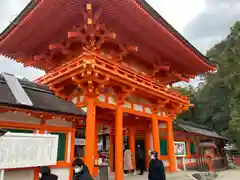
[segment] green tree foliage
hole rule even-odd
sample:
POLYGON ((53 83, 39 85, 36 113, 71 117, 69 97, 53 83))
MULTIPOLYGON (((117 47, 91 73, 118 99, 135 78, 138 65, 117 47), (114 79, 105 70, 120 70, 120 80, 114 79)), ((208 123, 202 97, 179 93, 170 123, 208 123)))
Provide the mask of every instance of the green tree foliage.
POLYGON ((189 108, 189 110, 185 112, 180 115, 178 115, 177 119, 179 119, 187 121, 191 121, 196 120, 196 117, 194 112, 196 111, 197 107, 196 108, 197 102, 195 96, 196 92, 197 93, 196 89, 195 89, 191 86, 183 87, 177 86, 179 87, 175 87, 172 89, 176 90, 182 94, 186 96, 188 96, 188 98, 189 98, 191 102, 194 106, 189 108))
POLYGON ((230 34, 226 38, 226 39, 221 42, 213 47, 207 54, 208 57, 219 64, 218 70, 208 81, 217 91, 222 92, 222 96, 225 95, 225 102, 221 103, 223 112, 229 113, 230 118, 229 119, 229 127, 228 131, 240 132, 240 22, 236 22, 231 28, 230 34))
POLYGON ((224 40, 217 44, 207 52, 207 57, 212 61, 218 64, 217 72, 204 74, 203 78, 205 79, 205 83, 199 87, 198 91, 190 91, 190 97, 191 101, 195 104, 195 107, 190 109, 182 115, 177 118, 194 121, 205 125, 214 129, 219 133, 230 136, 232 138, 238 140, 240 145, 240 22, 238 21, 230 28, 230 33, 224 40))

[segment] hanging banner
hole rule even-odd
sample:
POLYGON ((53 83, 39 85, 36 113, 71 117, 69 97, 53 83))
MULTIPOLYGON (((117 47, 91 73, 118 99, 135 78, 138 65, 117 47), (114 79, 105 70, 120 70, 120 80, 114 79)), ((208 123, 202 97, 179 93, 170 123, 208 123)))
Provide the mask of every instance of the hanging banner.
POLYGON ((175 154, 176 157, 185 157, 186 155, 186 143, 184 142, 174 142, 175 154))

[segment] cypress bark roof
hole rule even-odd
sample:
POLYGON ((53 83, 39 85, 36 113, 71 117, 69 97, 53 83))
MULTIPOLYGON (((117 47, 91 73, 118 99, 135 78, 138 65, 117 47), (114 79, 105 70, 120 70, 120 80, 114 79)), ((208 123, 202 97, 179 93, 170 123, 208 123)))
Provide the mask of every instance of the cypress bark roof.
MULTIPOLYGON (((119 38, 119 43, 127 44, 130 43, 139 46, 138 56, 151 62, 160 57, 167 60, 171 64, 177 67, 181 66, 184 72, 191 74, 199 74, 216 69, 211 62, 195 48, 170 25, 144 0, 89 0, 88 3, 92 3, 94 7, 103 9, 103 15, 101 20, 107 25, 113 28, 119 38)), ((22 12, 5 30, 0 36, 0 53, 13 59, 29 57, 35 54, 40 54, 47 51, 49 44, 65 40, 67 32, 75 25, 83 23, 81 8, 86 1, 72 0, 32 0, 26 8, 22 12)))

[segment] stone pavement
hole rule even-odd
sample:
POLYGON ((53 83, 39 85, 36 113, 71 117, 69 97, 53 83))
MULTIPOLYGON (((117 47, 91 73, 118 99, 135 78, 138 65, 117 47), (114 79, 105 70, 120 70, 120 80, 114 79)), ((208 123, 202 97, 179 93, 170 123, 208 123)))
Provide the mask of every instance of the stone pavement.
MULTIPOLYGON (((194 180, 188 172, 178 172, 174 173, 167 173, 166 176, 167 176, 166 179, 169 180, 194 180)), ((146 172, 143 176, 139 176, 139 175, 134 176, 130 175, 126 177, 124 177, 124 180, 148 180, 148 177, 146 172)))
MULTIPOLYGON (((174 173, 168 173, 166 174, 167 178, 167 180, 193 180, 195 179, 191 177, 191 173, 185 172, 178 172, 174 173)), ((124 180, 148 180, 148 173, 146 172, 143 176, 137 175, 133 175, 129 174, 128 176, 124 176, 124 180)), ((108 180, 114 180, 114 177, 112 176, 108 178, 110 179, 108 180)))
POLYGON ((227 170, 219 172, 218 175, 217 179, 215 180, 240 180, 240 169, 230 169, 232 170, 227 170))

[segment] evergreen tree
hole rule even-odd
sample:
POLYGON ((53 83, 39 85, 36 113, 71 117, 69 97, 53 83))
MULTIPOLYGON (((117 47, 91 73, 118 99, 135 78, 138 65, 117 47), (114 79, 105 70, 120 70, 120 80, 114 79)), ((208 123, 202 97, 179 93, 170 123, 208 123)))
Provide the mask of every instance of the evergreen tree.
POLYGON ((197 91, 189 91, 190 97, 191 102, 195 104, 195 108, 190 108, 189 110, 178 117, 179 119, 190 120, 205 125, 214 129, 219 133, 226 135, 236 140, 240 144, 240 22, 238 21, 230 28, 230 33, 224 40, 217 44, 207 52, 207 57, 218 65, 216 72, 208 73, 203 76, 205 83, 200 85, 197 91))

